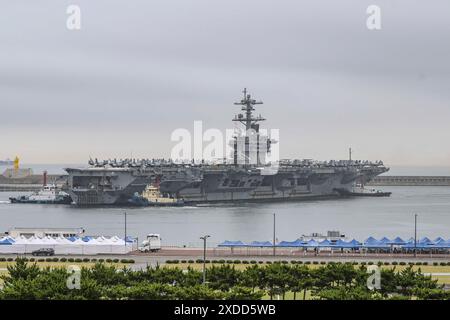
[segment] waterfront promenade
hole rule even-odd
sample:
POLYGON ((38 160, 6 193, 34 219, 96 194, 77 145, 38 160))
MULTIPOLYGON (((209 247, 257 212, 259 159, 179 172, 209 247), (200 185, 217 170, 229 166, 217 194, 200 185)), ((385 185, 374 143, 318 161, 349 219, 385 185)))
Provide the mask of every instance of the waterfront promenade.
MULTIPOLYGON (((415 258, 413 253, 353 253, 321 252, 317 253, 311 252, 302 252, 298 250, 281 249, 277 248, 274 256, 272 249, 267 248, 260 251, 256 250, 247 251, 245 250, 231 250, 227 248, 207 248, 206 253, 207 259, 212 260, 234 260, 249 261, 253 260, 262 261, 279 261, 284 260, 288 261, 295 260, 307 262, 320 261, 350 262, 348 261, 369 262, 391 262, 395 261, 400 262, 426 262, 430 263, 437 262, 450 262, 450 254, 441 254, 417 253, 415 258)), ((55 255, 55 257, 78 258, 119 258, 129 258, 134 259, 136 263, 158 263, 162 264, 169 260, 194 260, 203 258, 203 248, 184 248, 164 247, 160 251, 152 253, 144 253, 137 251, 133 251, 127 254, 119 254, 113 255, 109 254, 89 255, 55 255)), ((10 257, 23 256, 32 257, 31 254, 22 255, 12 254, 0 254, 0 257, 10 257)))

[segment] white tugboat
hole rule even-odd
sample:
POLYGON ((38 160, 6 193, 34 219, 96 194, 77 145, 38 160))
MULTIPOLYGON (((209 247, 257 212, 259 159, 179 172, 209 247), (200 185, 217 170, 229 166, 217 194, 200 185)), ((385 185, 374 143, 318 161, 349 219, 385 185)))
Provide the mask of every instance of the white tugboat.
POLYGON ((371 188, 365 188, 363 184, 356 184, 349 190, 341 189, 337 189, 338 192, 344 196, 351 196, 372 197, 389 197, 392 193, 371 188))
POLYGON ((10 197, 9 200, 13 203, 23 203, 46 204, 71 204, 72 202, 70 195, 63 191, 59 191, 55 184, 47 185, 47 175, 44 171, 44 183, 42 189, 28 196, 10 197))
POLYGON ((26 203, 47 204, 71 204, 72 200, 70 196, 66 193, 62 191, 58 191, 56 185, 47 185, 40 190, 28 196, 12 197, 9 198, 12 203, 26 203))

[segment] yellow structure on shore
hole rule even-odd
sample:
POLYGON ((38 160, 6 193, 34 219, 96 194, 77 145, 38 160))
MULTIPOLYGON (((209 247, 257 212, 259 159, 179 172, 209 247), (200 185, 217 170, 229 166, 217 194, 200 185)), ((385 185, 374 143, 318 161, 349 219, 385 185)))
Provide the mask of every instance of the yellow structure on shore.
POLYGON ((19 159, 17 155, 14 160, 14 170, 17 171, 19 170, 19 159))
POLYGON ((21 169, 19 165, 20 164, 20 160, 18 156, 16 156, 13 162, 13 168, 9 168, 7 169, 3 172, 3 176, 7 178, 16 179, 25 178, 30 176, 34 173, 33 172, 31 168, 25 168, 21 169))

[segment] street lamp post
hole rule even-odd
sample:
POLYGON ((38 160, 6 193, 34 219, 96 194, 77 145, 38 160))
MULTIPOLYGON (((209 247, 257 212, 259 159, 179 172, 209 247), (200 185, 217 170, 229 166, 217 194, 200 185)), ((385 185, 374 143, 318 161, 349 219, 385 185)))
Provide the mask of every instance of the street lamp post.
POLYGON ((274 212, 273 217, 273 256, 277 255, 276 254, 276 242, 275 244, 276 240, 276 216, 274 212))
POLYGON ((126 242, 127 238, 127 214, 128 213, 124 212, 124 233, 125 235, 124 239, 125 247, 126 249, 127 240, 126 242))
POLYGON ((206 235, 202 237, 199 238, 202 239, 204 242, 203 259, 203 284, 207 283, 206 282, 206 241, 210 236, 211 235, 206 235))
POLYGON ((415 214, 414 217, 414 222, 415 220, 414 225, 414 257, 416 257, 417 249, 417 216, 419 215, 415 214))

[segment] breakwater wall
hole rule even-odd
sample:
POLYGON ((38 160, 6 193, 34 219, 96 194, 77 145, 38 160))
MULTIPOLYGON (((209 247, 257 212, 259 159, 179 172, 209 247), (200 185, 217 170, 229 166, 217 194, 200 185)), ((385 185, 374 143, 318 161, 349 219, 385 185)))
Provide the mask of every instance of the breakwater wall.
MULTIPOLYGON (((0 191, 36 191, 42 188, 44 179, 42 175, 30 175, 26 177, 22 178, 10 178, 0 175, 0 191)), ((47 184, 56 184, 59 188, 66 184, 67 180, 67 175, 47 175, 47 184)))
POLYGON ((366 185, 375 186, 450 186, 450 176, 378 176, 366 185))

